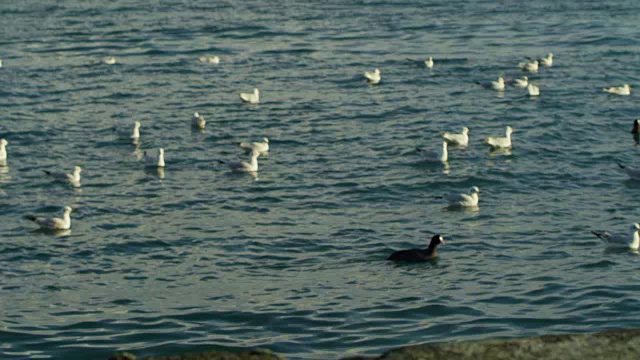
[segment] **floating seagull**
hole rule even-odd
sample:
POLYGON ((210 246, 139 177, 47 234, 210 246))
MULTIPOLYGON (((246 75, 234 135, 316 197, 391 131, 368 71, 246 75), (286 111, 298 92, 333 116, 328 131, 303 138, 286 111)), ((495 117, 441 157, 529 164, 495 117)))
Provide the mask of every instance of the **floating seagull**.
POLYGON ((526 88, 528 85, 528 76, 524 76, 522 79, 518 79, 518 78, 512 80, 510 83, 512 86, 522 88, 526 88))
POLYGON ((33 221, 39 225, 42 229, 55 230, 66 230, 70 229, 71 222, 70 217, 70 213, 72 212, 72 208, 65 205, 63 218, 48 217, 46 218, 29 215, 25 216, 25 220, 26 219, 33 221))
POLYGON ((432 69, 434 65, 433 59, 430 55, 428 59, 424 61, 425 66, 430 69, 432 69))
POLYGON ((553 53, 549 53, 547 57, 545 58, 541 58, 540 62, 543 66, 550 67, 553 65, 553 53))
POLYGON ((489 144, 491 147, 496 148, 510 148, 512 144, 511 143, 511 135, 513 131, 513 129, 509 126, 507 126, 505 132, 506 136, 504 137, 486 137, 485 142, 489 144))
POLYGON ((468 144, 468 136, 469 130, 467 127, 463 127, 462 132, 463 133, 458 133, 442 132, 440 133, 443 138, 449 143, 454 145, 467 146, 468 144))
POLYGON ((252 150, 250 154, 250 162, 242 161, 227 162, 218 160, 219 163, 228 165, 231 170, 235 172, 239 172, 254 173, 258 171, 258 164, 257 159, 260 155, 259 151, 252 150))
POLYGON ((487 89, 492 89, 500 91, 503 91, 505 88, 505 83, 503 78, 499 77, 497 81, 486 82, 480 83, 482 82, 476 82, 476 84, 478 84, 487 89))
POLYGON ((43 171, 48 175, 60 181, 66 181, 77 187, 80 186, 80 182, 81 178, 80 174, 83 169, 79 166, 75 166, 72 174, 61 172, 53 172, 46 170, 43 171))
POLYGON ((268 153, 269 149, 269 142, 268 138, 264 137, 262 142, 242 142, 238 145, 242 148, 245 149, 248 154, 252 151, 257 151, 260 155, 264 155, 268 153))
POLYGON ((138 121, 134 121, 132 128, 130 124, 120 124, 116 123, 114 127, 114 131, 116 131, 119 136, 126 137, 134 141, 135 142, 139 139, 140 135, 139 129, 142 124, 138 121))
POLYGON ((253 93, 240 93, 239 95, 243 102, 247 102, 252 104, 256 104, 259 103, 259 90, 256 88, 254 88, 253 93))
POLYGON ((540 92, 540 88, 532 84, 529 84, 527 87, 528 95, 531 96, 539 96, 540 92))
POLYGON ((614 247, 622 247, 627 248, 633 250, 638 250, 640 247, 640 224, 634 222, 629 228, 627 235, 619 234, 611 234, 607 232, 598 232, 592 231, 592 233, 605 242, 607 246, 614 247))
POLYGON ((200 56, 198 60, 202 63, 219 64, 220 60, 221 59, 217 56, 200 56))
POLYGON ((530 62, 522 62, 518 64, 518 66, 521 70, 526 71, 532 72, 536 72, 538 71, 539 63, 537 60, 534 60, 530 62))
MULTIPOLYGON (((634 119, 633 127, 631 131, 632 134, 640 134, 640 119, 636 119, 635 121, 634 119)), ((1 153, 1 149, 0 147, 0 151, 1 153)), ((1 154, 0 157, 1 159, 1 154)))
POLYGON ((380 70, 377 67, 373 73, 369 72, 365 72, 364 75, 371 84, 377 84, 380 82, 381 78, 380 70))
POLYGON ((618 166, 625 171, 630 178, 634 180, 640 180, 640 169, 622 165, 623 164, 618 163, 618 166))
POLYGON ((194 112, 192 119, 192 126, 200 129, 204 129, 206 124, 206 121, 198 112, 194 112))
POLYGON ((159 148, 157 152, 157 154, 150 154, 149 151, 144 150, 144 159, 147 165, 147 166, 154 167, 163 167, 165 166, 164 155, 164 150, 163 148, 159 148))
POLYGON ((603 88, 603 91, 613 94, 620 95, 630 95, 630 91, 631 89, 629 84, 625 84, 621 87, 611 87, 603 88))
POLYGON ((418 262, 423 262, 428 261, 434 259, 437 255, 437 247, 442 244, 443 246, 445 243, 443 237, 440 235, 434 235, 431 239, 429 246, 425 249, 415 248, 406 250, 402 250, 396 251, 389 256, 387 260, 395 261, 418 262))
POLYGON ((6 145, 7 146, 9 144, 8 141, 3 138, 4 139, 0 139, 0 161, 6 161, 7 159, 6 145))
POLYGON ((451 193, 444 195, 449 202, 451 206, 469 207, 473 207, 478 205, 479 197, 478 199, 478 194, 480 191, 478 187, 472 186, 469 190, 469 194, 451 193))
POLYGON ((112 56, 109 56, 102 59, 103 63, 110 65, 116 64, 117 60, 116 58, 112 56))
POLYGON ((416 149, 416 153, 423 158, 424 161, 433 162, 447 162, 448 159, 447 142, 442 142, 442 148, 438 151, 431 151, 418 148, 416 149))

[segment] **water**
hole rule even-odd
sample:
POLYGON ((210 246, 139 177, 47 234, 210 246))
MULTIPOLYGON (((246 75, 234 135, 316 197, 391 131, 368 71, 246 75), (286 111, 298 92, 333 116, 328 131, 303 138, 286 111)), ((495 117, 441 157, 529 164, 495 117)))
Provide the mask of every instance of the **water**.
POLYGON ((4 2, 1 6, 0 135, 9 141, 9 167, 0 168, 0 304, 0 357, 10 359, 103 359, 116 350, 129 350, 140 356, 264 346, 293 359, 325 359, 351 354, 377 354, 388 348, 412 343, 458 341, 570 332, 588 332, 637 326, 640 258, 634 252, 606 251, 589 230, 604 229, 623 231, 637 219, 638 184, 630 181, 614 162, 636 165, 639 150, 629 132, 633 119, 638 117, 636 95, 615 97, 601 92, 601 87, 638 84, 640 3, 629 0, 600 2, 432 1, 423 3, 391 1, 285 1, 191 1, 167 5, 135 1, 4 2), (541 89, 541 97, 529 100, 522 89, 508 88, 503 95, 479 88, 474 82, 524 75, 514 66, 526 56, 540 56, 555 53, 554 66, 529 76, 541 89), (449 167, 419 163, 413 151, 416 146, 437 147, 440 131, 459 131, 464 124, 470 128, 471 146, 450 151, 449 167), (214 160, 243 158, 237 142, 270 138, 273 151, 260 161, 260 176, 233 175, 214 160), (435 263, 397 266, 383 261, 395 249, 423 246, 435 232, 448 240, 435 263), (71 232, 60 236, 37 231, 23 214, 59 215, 64 204, 74 206, 71 232), (457 211, 446 208, 443 193, 465 190, 474 185, 482 189, 478 211, 457 211), (45 168, 71 171, 74 165, 84 166, 82 188, 75 189, 42 176, 45 168), (139 148, 115 137, 110 129, 116 120, 142 122, 139 148), (512 154, 490 153, 481 139, 502 134, 506 125, 514 127, 512 154), (141 150, 165 147, 165 177, 136 160, 141 150), (250 92, 255 86, 261 90, 261 105, 240 105, 238 92, 250 92), (361 74, 377 67, 383 72, 380 86, 367 85, 361 74), (413 65, 405 59, 430 56, 436 60, 433 72, 413 65), (191 131, 189 124, 195 110, 209 121, 204 132, 191 131), (220 55, 220 65, 200 64, 198 56, 220 55), (117 56, 119 63, 112 66, 95 63, 105 56, 117 56))

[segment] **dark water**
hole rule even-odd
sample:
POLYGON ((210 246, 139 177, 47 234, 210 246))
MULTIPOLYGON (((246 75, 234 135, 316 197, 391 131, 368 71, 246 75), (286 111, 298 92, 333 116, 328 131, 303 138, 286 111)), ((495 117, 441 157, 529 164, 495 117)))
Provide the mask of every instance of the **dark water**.
POLYGON ((0 357, 10 359, 101 359, 116 350, 129 350, 140 356, 247 347, 267 347, 292 359, 331 358, 348 354, 376 354, 398 345, 637 327, 639 322, 640 260, 637 253, 606 251, 590 229, 623 230, 637 220, 639 187, 615 166, 616 160, 636 166, 639 150, 628 131, 638 114, 637 96, 615 97, 601 92, 601 87, 638 84, 640 4, 636 1, 352 1, 184 1, 171 3, 132 1, 1 2, 0 7, 0 137, 8 139, 9 165, 0 169, 0 357), (554 52, 554 65, 528 77, 541 88, 541 97, 530 100, 522 89, 509 88, 502 94, 481 89, 474 82, 524 75, 514 66, 526 56, 539 56, 554 52), (260 159, 259 178, 231 174, 214 160, 244 158, 236 143, 268 136, 272 143, 269 156, 260 159), (469 148, 451 150, 448 166, 420 164, 412 149, 438 145, 440 131, 458 131, 463 125, 471 128, 469 148), (383 261, 393 249, 422 246, 433 233, 442 233, 447 241, 435 263, 398 266, 383 261), (65 204, 74 207, 72 232, 58 235, 40 232, 21 216, 31 213, 57 215, 65 204), (479 210, 457 211, 446 208, 442 193, 467 190, 473 184, 481 189, 479 210), (75 189, 42 176, 42 169, 71 170, 75 164, 84 167, 82 187, 75 189), (507 124, 515 128, 511 154, 490 153, 481 139, 502 134, 507 124), (138 158, 142 150, 164 147, 167 165, 163 175, 145 168, 138 158), (142 122, 139 147, 115 137, 110 129, 115 122, 142 122), (261 89, 261 105, 240 105, 237 92, 261 89), (380 67, 383 79, 379 87, 365 84, 362 73, 380 67), (191 131, 189 121, 195 110, 209 121, 204 132, 191 131), (432 55, 436 64, 431 72, 405 60, 432 55), (196 61, 202 55, 219 55, 219 66, 196 61), (117 56, 119 63, 109 66, 99 62, 105 56, 117 56))

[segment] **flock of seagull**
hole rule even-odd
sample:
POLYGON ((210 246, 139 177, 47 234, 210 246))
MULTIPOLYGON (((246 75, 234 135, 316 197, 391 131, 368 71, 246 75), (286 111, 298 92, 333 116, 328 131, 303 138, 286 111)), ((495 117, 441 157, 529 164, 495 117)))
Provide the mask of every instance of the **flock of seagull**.
MULTIPOLYGON (((469 144, 469 128, 463 127, 461 133, 441 132, 441 136, 444 140, 436 151, 417 148, 416 151, 423 161, 438 163, 448 163, 448 146, 465 147, 469 144)), ((217 161, 228 166, 231 171, 256 174, 258 170, 258 157, 266 155, 269 151, 269 140, 265 136, 262 142, 243 142, 238 145, 249 154, 249 161, 217 161)), ((640 249, 640 224, 633 223, 626 234, 611 234, 607 232, 591 232, 610 246, 621 246, 635 250, 640 249)), ((429 246, 424 249, 418 248, 394 252, 388 259, 396 261, 425 261, 435 258, 437 245, 444 244, 444 238, 438 234, 432 237, 429 246)), ((504 91, 507 84, 519 88, 526 88, 529 96, 540 96, 540 88, 530 83, 527 75, 506 82, 502 76, 495 81, 476 83, 486 89, 504 91)), ((50 230, 68 230, 71 226, 70 215, 73 209, 65 205, 63 218, 49 217, 25 216, 26 219, 33 221, 43 229, 50 230)), ((480 189, 476 186, 472 186, 467 193, 451 193, 445 195, 445 199, 454 207, 478 207, 480 189)), ((80 187, 82 167, 76 165, 72 173, 44 171, 46 175, 56 180, 66 182, 75 187, 80 187)), ((539 66, 552 67, 554 54, 550 53, 541 59, 531 58, 516 65, 524 72, 538 72, 539 66)), ((512 147, 511 135, 514 130, 510 126, 506 126, 504 137, 487 137, 485 141, 493 150, 500 149, 507 150, 512 147)), ((137 120, 131 125, 116 125, 113 129, 137 145, 139 141, 141 123, 137 120)), ((146 165, 161 169, 165 167, 164 149, 160 148, 154 151, 144 151, 143 155, 146 165)), ((260 103, 260 91, 255 87, 253 92, 238 94, 243 103, 256 104, 260 103)), ((622 86, 602 88, 604 92, 617 95, 630 95, 631 89, 628 83, 622 86)), ((376 68, 373 72, 364 72, 364 76, 370 84, 379 84, 382 78, 380 69, 376 68)), ((7 166, 7 139, 0 139, 0 166, 7 166)), ((207 121, 196 111, 192 118, 191 123, 194 128, 204 129, 207 121)), ((640 180, 640 169, 618 164, 633 180, 640 180)), ((200 56, 197 61, 207 64, 220 64, 219 56, 200 56)), ((431 56, 424 60, 407 59, 429 69, 434 68, 434 61, 431 56)), ((634 121, 632 132, 636 137, 640 137, 640 119, 634 121)), ((118 62, 117 58, 110 56, 102 59, 102 63, 112 65, 118 62)), ((0 58, 0 68, 3 62, 0 58)))
MULTIPOLYGON (((463 127, 461 133, 441 132, 441 136, 444 140, 437 150, 416 149, 417 154, 425 161, 436 163, 447 163, 449 156, 448 151, 449 145, 461 147, 466 147, 469 143, 469 128, 463 127)), ((435 258, 437 246, 444 244, 444 239, 441 235, 437 234, 432 237, 428 247, 396 251, 387 259, 395 261, 425 261, 435 258)), ((609 246, 628 248, 632 250, 640 250, 640 224, 633 223, 626 234, 611 234, 607 232, 592 232, 609 246)), ((483 88, 503 92, 507 85, 519 88, 527 88, 528 96, 533 97, 540 95, 540 88, 529 82, 528 76, 513 79, 507 82, 501 75, 496 81, 475 82, 483 88)), ((446 194, 445 198, 451 206, 460 207, 474 207, 478 206, 480 189, 473 185, 466 193, 454 193, 446 194)), ((526 61, 518 63, 517 67, 522 71, 535 73, 539 71, 540 65, 547 67, 553 66, 553 54, 549 53, 546 57, 538 59, 528 57, 526 61)), ((509 150, 512 146, 511 135, 514 131, 510 126, 506 126, 504 137, 486 137, 485 142, 494 150, 509 150)), ((609 94, 628 96, 632 92, 629 83, 619 87, 608 87, 601 89, 609 94)), ((379 84, 382 78, 380 69, 376 68, 373 72, 365 72, 364 76, 370 84, 379 84)), ((632 179, 640 180, 640 169, 618 164, 632 179)), ((433 57, 423 61, 407 59, 429 69, 434 67, 433 57)), ((640 136, 640 119, 634 121, 632 132, 636 138, 640 136)))

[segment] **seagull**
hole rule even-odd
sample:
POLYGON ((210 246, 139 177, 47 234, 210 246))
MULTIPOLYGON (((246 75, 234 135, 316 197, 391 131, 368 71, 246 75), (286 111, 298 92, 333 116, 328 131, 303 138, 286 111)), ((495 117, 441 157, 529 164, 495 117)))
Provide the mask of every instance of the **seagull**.
POLYGON ((630 93, 631 89, 629 84, 625 84, 621 87, 611 87, 603 88, 603 91, 613 94, 620 95, 630 95, 630 93))
POLYGON ((505 132, 506 136, 504 137, 486 137, 485 142, 489 144, 491 147, 496 148, 510 148, 511 146, 511 134, 514 130, 509 126, 507 126, 505 132))
POLYGON ((478 194, 480 191, 478 187, 472 186, 469 190, 469 194, 453 193, 446 194, 445 197, 449 202, 451 206, 469 207, 473 207, 478 205, 479 197, 478 199, 478 194))
POLYGON ((446 141, 442 143, 442 148, 438 151, 431 151, 418 148, 416 149, 416 153, 423 158, 424 161, 433 162, 441 162, 445 163, 448 159, 447 143, 446 141))
POLYGON ((83 169, 79 166, 75 166, 72 174, 61 172, 55 172, 44 170, 47 175, 52 177, 60 181, 66 181, 77 187, 80 186, 80 182, 81 178, 80 174, 83 169))
POLYGON ((527 88, 529 97, 530 96, 539 96, 540 92, 540 88, 532 84, 528 84, 527 88))
POLYGON ((481 82, 476 82, 476 84, 478 84, 487 89, 492 89, 500 91, 502 91, 505 89, 505 85, 503 77, 499 77, 497 81, 486 82, 480 83, 481 82))
POLYGON ((159 167, 163 167, 165 166, 164 155, 164 150, 163 148, 159 148, 157 154, 158 155, 153 155, 149 153, 149 152, 145 150, 143 154, 144 154, 144 159, 147 165, 148 166, 152 167, 154 166, 159 167))
POLYGON ((238 145, 242 148, 245 149, 248 154, 252 151, 257 151, 260 155, 264 155, 268 153, 269 149, 269 142, 268 138, 264 137, 262 142, 242 142, 238 145))
POLYGON ((638 250, 640 247, 640 236, 639 232, 640 228, 640 224, 634 222, 629 228, 628 232, 626 236, 621 234, 611 234, 607 232, 598 232, 592 231, 592 233, 605 242, 607 246, 614 247, 624 247, 633 250, 638 250))
POLYGON ((2 63, 2 59, 0 59, 0 68, 2 68, 3 64, 2 63))
POLYGON ((538 60, 534 60, 530 62, 522 62, 518 64, 518 66, 521 70, 526 71, 533 72, 537 72, 538 70, 539 64, 538 60))
POLYGON ((120 125, 116 123, 114 129, 120 136, 127 137, 135 142, 139 139, 140 135, 139 129, 141 125, 140 121, 134 121, 132 130, 130 124, 124 124, 120 125))
POLYGON ((112 56, 109 56, 102 59, 103 63, 110 65, 116 64, 117 60, 116 58, 112 56))
POLYGON ((243 102, 247 102, 252 104, 256 104, 259 103, 259 90, 256 88, 254 88, 253 93, 240 93, 239 95, 241 99, 243 102))
POLYGON ((204 129, 206 124, 206 121, 198 112, 194 112, 192 119, 192 126, 200 129, 204 129))
POLYGON ((430 55, 428 59, 424 61, 425 66, 430 69, 432 69, 434 65, 433 59, 430 55))
POLYGON ((254 173, 258 171, 258 165, 257 158, 261 155, 257 150, 252 150, 250 154, 250 162, 242 161, 227 162, 220 160, 218 160, 219 163, 228 165, 230 169, 234 172, 254 173))
POLYGON ((467 146, 468 144, 468 136, 469 130, 467 127, 463 127, 462 132, 463 133, 459 133, 441 132, 440 134, 447 142, 454 145, 467 146))
POLYGON ((46 218, 29 215, 25 216, 25 220, 26 219, 33 221, 39 225, 41 229, 56 230, 66 230, 70 229, 71 222, 70 217, 70 213, 72 212, 72 208, 65 205, 63 218, 48 217, 46 218))
POLYGON ((6 161, 7 157, 6 146, 9 144, 7 140, 3 138, 4 139, 0 139, 0 161, 6 161))
POLYGON ((510 83, 512 86, 522 88, 526 88, 528 85, 528 76, 523 76, 522 80, 517 78, 512 80, 510 83))
POLYGON ((202 63, 219 64, 220 60, 221 59, 217 56, 200 56, 198 60, 202 63))
POLYGON ((552 66, 553 62, 553 53, 549 53, 547 57, 548 58, 541 58, 540 62, 543 66, 550 67, 552 66))
POLYGON ((419 262, 423 262, 428 261, 434 259, 437 255, 437 247, 442 244, 443 245, 445 244, 444 239, 441 235, 434 235, 431 239, 429 246, 425 249, 416 248, 405 250, 401 250, 393 252, 387 259, 393 261, 419 262))
POLYGON ((380 82, 381 78, 380 70, 377 67, 373 73, 369 72, 365 72, 364 75, 371 84, 377 84, 380 82))
POLYGON ((630 178, 634 180, 640 180, 640 169, 622 165, 623 164, 618 163, 618 166, 625 171, 630 178))
MULTIPOLYGON (((640 134, 640 119, 636 119, 635 121, 634 119, 633 127, 631 131, 632 134, 640 134)), ((3 148, 0 148, 0 154, 1 154, 1 149, 3 148)), ((1 159, 1 155, 0 155, 0 159, 1 159)), ((1 139, 0 142, 1 144, 1 139)))

